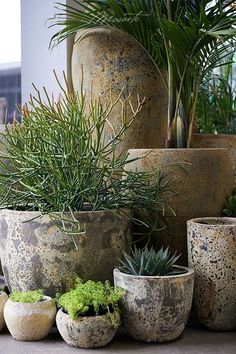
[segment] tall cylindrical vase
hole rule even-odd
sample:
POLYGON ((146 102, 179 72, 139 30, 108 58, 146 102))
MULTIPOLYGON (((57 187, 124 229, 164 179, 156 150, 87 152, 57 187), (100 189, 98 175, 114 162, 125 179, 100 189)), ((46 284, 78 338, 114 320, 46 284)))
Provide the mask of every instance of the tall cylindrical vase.
POLYGON ((217 218, 208 217, 189 220, 187 223, 188 235, 188 244, 189 266, 195 269, 195 279, 194 300, 195 308, 199 321, 210 329, 217 330, 231 330, 236 329, 236 218, 217 218))

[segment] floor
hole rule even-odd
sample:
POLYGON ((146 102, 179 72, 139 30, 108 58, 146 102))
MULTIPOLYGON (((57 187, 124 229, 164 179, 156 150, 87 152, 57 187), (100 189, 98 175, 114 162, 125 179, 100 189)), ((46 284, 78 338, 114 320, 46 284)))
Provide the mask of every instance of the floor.
POLYGON ((7 330, 0 333, 0 354, 71 354, 75 353, 84 354, 99 354, 103 353, 122 354, 236 354, 236 332, 211 332, 199 326, 193 325, 189 325, 184 332, 183 336, 174 342, 163 344, 152 344, 137 342, 128 337, 122 329, 118 333, 111 344, 106 347, 94 350, 73 348, 66 345, 54 329, 47 339, 37 342, 19 342, 13 339, 12 338, 7 330))

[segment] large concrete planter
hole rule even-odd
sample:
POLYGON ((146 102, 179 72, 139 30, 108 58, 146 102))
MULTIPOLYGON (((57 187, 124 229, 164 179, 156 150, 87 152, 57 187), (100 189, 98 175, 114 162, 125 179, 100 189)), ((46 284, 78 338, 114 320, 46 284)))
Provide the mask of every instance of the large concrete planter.
MULTIPOLYGON (((166 119, 167 113, 167 91, 155 65, 144 49, 128 34, 116 28, 94 28, 87 30, 80 30, 76 36, 72 56, 72 77, 73 85, 75 90, 81 90, 82 74, 83 71, 83 87, 90 97, 91 90, 93 98, 106 102, 109 97, 111 89, 113 98, 117 98, 123 88, 124 90, 122 97, 127 99, 128 95, 135 108, 137 102, 137 94, 142 98, 146 98, 145 104, 133 123, 125 133, 125 138, 117 148, 119 153, 123 148, 126 152, 129 148, 155 148, 164 147, 165 143, 167 127, 166 119), (81 37, 80 41, 77 40, 81 37)), ((110 116, 109 120, 117 132, 121 124, 120 106, 110 116)), ((132 114, 129 105, 127 107, 127 113, 132 114)), ((108 125, 106 130, 111 131, 110 125, 108 125)))
POLYGON ((215 330, 231 330, 236 329, 236 249, 236 218, 198 218, 188 221, 188 239, 189 265, 194 268, 196 276, 195 279, 194 301, 196 312, 200 322, 209 328, 215 330))
MULTIPOLYGON (((61 308, 57 314, 56 319, 57 327, 62 337, 68 345, 75 347, 82 348, 93 348, 102 347, 108 344, 113 338, 116 332, 116 330, 113 326, 110 319, 108 314, 100 316, 80 317, 76 319, 71 319, 61 308)), ((119 314, 117 312, 116 316, 119 318, 119 314)))
POLYGON ((176 267, 185 272, 182 274, 167 276, 135 276, 124 273, 117 269, 114 270, 114 278, 115 286, 119 286, 127 291, 122 301, 122 322, 128 334, 132 337, 137 340, 149 342, 164 342, 173 340, 180 336, 186 326, 190 311, 192 302, 194 279, 194 271, 184 267, 176 267))
POLYGON ((169 203, 175 212, 177 216, 171 215, 166 217, 166 221, 168 226, 165 230, 157 233, 153 239, 157 247, 164 246, 170 246, 171 250, 182 254, 182 261, 185 266, 187 263, 187 232, 186 221, 195 217, 212 216, 220 216, 227 196, 231 195, 234 183, 233 170, 232 164, 227 149, 137 149, 129 150, 129 158, 140 157, 144 156, 144 158, 127 164, 127 169, 142 171, 149 170, 156 168, 167 171, 167 178, 172 177, 170 188, 177 194, 171 197, 169 203))
POLYGON ((220 134, 195 134, 193 135, 192 146, 194 148, 227 148, 233 164, 234 169, 235 183, 236 186, 236 135, 220 134))
POLYGON ((52 296, 57 292, 65 292, 73 286, 75 278, 79 276, 85 280, 91 279, 103 281, 107 279, 112 279, 112 272, 118 261, 117 260, 121 255, 123 250, 128 250, 132 239, 132 230, 131 211, 125 209, 121 210, 88 212, 81 212, 75 214, 78 220, 85 225, 86 233, 84 237, 78 235, 74 237, 78 247, 77 250, 71 237, 61 231, 57 225, 57 221, 52 221, 48 215, 34 219, 40 215, 36 212, 27 212, 7 210, 0 211, 0 253, 4 275, 8 286, 10 290, 15 289, 20 291, 40 289, 44 289, 45 293, 52 296))
POLYGON ((6 301, 7 303, 8 298, 7 294, 5 292, 1 291, 0 292, 0 331, 4 328, 5 324, 5 322, 3 312, 6 301))
POLYGON ((30 341, 39 340, 45 338, 49 333, 53 325, 55 319, 56 313, 56 306, 53 300, 49 296, 44 296, 43 300, 39 302, 29 303, 25 303, 15 302, 9 299, 7 301, 4 308, 4 317, 8 328, 13 338, 17 340, 24 341, 30 341))

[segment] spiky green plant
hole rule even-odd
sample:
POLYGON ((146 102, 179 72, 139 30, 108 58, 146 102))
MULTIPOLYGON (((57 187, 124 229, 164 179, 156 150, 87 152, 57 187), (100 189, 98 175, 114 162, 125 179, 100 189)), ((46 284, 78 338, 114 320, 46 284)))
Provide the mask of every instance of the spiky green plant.
POLYGON ((203 79, 211 69, 221 64, 222 59, 235 50, 232 45, 236 40, 236 30, 235 25, 236 19, 235 0, 219 0, 215 1, 209 0, 90 0, 79 1, 74 0, 75 5, 79 5, 79 8, 59 3, 58 7, 59 11, 55 16, 53 26, 60 26, 60 30, 53 36, 52 43, 57 44, 81 28, 88 28, 100 26, 107 26, 118 27, 133 36, 143 47, 154 61, 168 89, 168 133, 166 141, 168 147, 187 147, 191 145, 193 123, 196 113, 196 108, 200 86, 203 79), (160 69, 164 69, 164 73, 160 69))
POLYGON ((27 291, 19 291, 13 290, 11 294, 9 296, 10 299, 15 302, 27 303, 31 303, 38 302, 42 301, 44 294, 42 289, 37 289, 39 290, 27 291))
POLYGON ((1 152, 0 161, 0 207, 21 210, 31 210, 50 215, 53 220, 57 220, 62 229, 72 235, 84 232, 75 216, 75 212, 86 210, 109 210, 130 208, 147 210, 154 215, 162 214, 167 210, 170 193, 169 180, 165 173, 158 170, 147 172, 125 171, 125 166, 131 161, 126 153, 117 156, 116 147, 122 140, 125 132, 132 123, 142 106, 142 102, 138 100, 136 108, 127 100, 122 102, 121 95, 115 100, 109 99, 104 105, 100 101, 88 100, 83 93, 77 93, 61 87, 62 92, 57 103, 45 90, 46 100, 42 98, 41 94, 36 88, 36 96, 32 96, 28 105, 22 108, 22 124, 15 122, 12 128, 7 126, 3 136, 6 142, 6 152, 1 152), (120 112, 121 126, 108 135, 106 128, 109 122, 109 115, 114 110, 120 112), (127 117, 125 107, 126 103, 130 105, 132 111, 131 116, 127 117), (125 174, 125 178, 120 177, 125 174))
POLYGON ((129 274, 143 276, 164 276, 168 275, 173 274, 174 270, 173 266, 181 255, 171 254, 168 248, 155 251, 153 247, 149 249, 147 245, 142 249, 140 249, 135 246, 130 255, 125 252, 123 252, 124 259, 120 260, 121 267, 120 268, 122 272, 129 274))
POLYGON ((119 288, 115 288, 110 285, 109 281, 104 282, 106 283, 92 281, 90 280, 84 283, 80 280, 77 280, 77 285, 76 283, 75 289, 73 289, 59 297, 58 304, 73 320, 80 316, 96 316, 100 315, 109 314, 112 324, 117 328, 119 324, 115 312, 119 311, 119 302, 125 293, 123 289, 119 288))

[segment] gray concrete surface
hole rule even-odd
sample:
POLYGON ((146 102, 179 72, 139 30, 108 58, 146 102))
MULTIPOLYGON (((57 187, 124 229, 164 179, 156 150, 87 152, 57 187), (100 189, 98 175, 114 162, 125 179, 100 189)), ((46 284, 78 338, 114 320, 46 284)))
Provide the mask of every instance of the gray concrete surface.
POLYGON ((181 338, 170 343, 162 344, 151 344, 138 342, 133 340, 126 335, 122 329, 118 333, 111 344, 103 348, 92 350, 86 350, 69 347, 63 341, 55 329, 53 331, 48 338, 38 342, 19 342, 13 339, 12 338, 7 330, 0 333, 0 354, 71 354, 75 353, 84 354, 99 354, 103 353, 122 354, 192 354, 236 354, 236 332, 215 332, 209 331, 200 326, 192 325, 187 328, 181 338))

